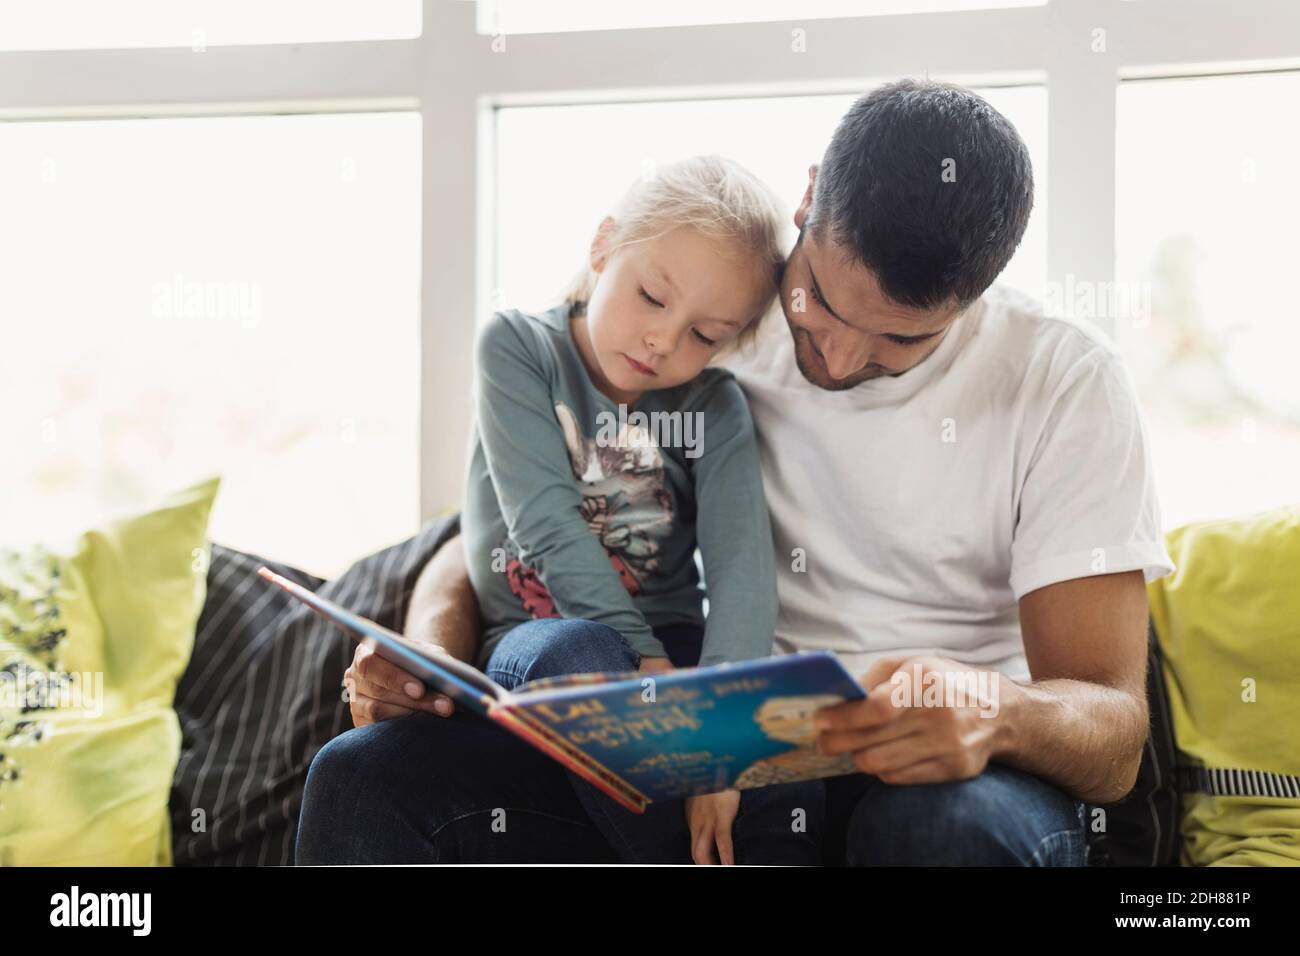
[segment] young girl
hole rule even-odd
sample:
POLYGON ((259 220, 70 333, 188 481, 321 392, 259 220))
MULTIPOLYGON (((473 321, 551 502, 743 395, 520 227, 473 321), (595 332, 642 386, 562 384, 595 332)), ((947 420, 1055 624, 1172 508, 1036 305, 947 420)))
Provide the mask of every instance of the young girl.
MULTIPOLYGON (((590 261, 559 306, 543 313, 498 312, 482 330, 477 344, 476 416, 462 525, 470 577, 482 612, 485 640, 478 665, 505 687, 559 674, 632 670, 653 671, 769 656, 777 612, 773 547, 751 419, 742 392, 730 374, 709 363, 752 335, 776 297, 782 260, 780 206, 768 188, 739 165, 718 157, 695 157, 666 166, 636 183, 600 225, 591 244, 590 261), (698 546, 709 607, 706 621, 695 553, 698 546)), ((610 837, 625 859, 679 858, 670 823, 687 839, 680 808, 650 807, 664 825, 638 820, 574 776, 583 803, 601 802, 594 819, 620 818, 624 826, 610 837)), ((686 801, 695 846, 728 838, 740 797, 734 791, 686 801)))

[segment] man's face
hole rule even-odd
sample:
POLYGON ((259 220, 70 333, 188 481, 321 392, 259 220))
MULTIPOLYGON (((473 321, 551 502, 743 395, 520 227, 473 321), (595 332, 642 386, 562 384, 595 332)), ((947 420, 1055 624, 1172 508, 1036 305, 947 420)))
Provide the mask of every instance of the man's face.
POLYGON ((920 309, 894 303, 883 294, 872 272, 829 241, 821 242, 804 224, 811 206, 816 167, 810 171, 810 185, 794 218, 802 233, 788 260, 782 280, 781 301, 794 340, 796 361, 802 374, 811 384, 828 391, 847 390, 871 378, 899 375, 920 364, 938 348, 951 325, 963 312, 956 304, 933 309, 920 309))

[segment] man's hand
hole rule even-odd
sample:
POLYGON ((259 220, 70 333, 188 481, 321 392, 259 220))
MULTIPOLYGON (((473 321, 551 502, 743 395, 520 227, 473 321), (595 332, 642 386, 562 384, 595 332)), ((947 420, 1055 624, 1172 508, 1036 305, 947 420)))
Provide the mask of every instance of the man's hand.
MULTIPOLYGON (((468 574, 462 541, 458 536, 444 543, 422 570, 413 591, 404 627, 405 637, 462 661, 472 661, 477 650, 480 628, 478 604, 468 574)), ((357 647, 352 663, 344 674, 353 722, 356 727, 421 711, 442 716, 449 716, 454 710, 451 700, 444 695, 428 690, 418 678, 378 656, 371 647, 363 644, 357 647)))
POLYGON ((685 810, 691 837, 691 846, 693 862, 703 865, 716 864, 720 861, 724 865, 735 865, 732 838, 732 826, 739 810, 741 795, 737 790, 726 790, 718 793, 685 798, 685 810))
POLYGON ((640 661, 639 671, 643 673, 660 673, 669 672, 674 669, 669 658, 665 657, 645 657, 643 656, 640 661))
POLYGON ((1149 726, 1145 688, 1148 605, 1143 571, 1129 571, 1069 580, 1034 590, 1020 599, 1020 623, 1032 682, 1025 685, 989 671, 985 686, 993 700, 966 707, 894 707, 890 677, 901 670, 911 683, 913 664, 920 664, 923 695, 927 673, 935 672, 941 700, 971 667, 951 661, 925 657, 879 660, 862 679, 869 697, 818 711, 819 748, 828 753, 853 753, 856 766, 892 784, 923 783, 963 779, 978 775, 991 759, 1046 779, 1080 801, 1097 804, 1115 803, 1133 788, 1149 726))
POLYGON ((980 672, 959 662, 933 657, 893 658, 877 660, 861 679, 868 698, 823 708, 815 715, 819 751, 826 754, 852 753, 857 768, 893 785, 945 782, 979 776, 1001 743, 1001 694, 1015 692, 1016 686, 996 672, 980 672), (965 706, 947 706, 948 701, 965 706))
MULTIPOLYGON (((356 647, 353 661, 344 674, 344 684, 348 688, 350 708, 355 726, 359 727, 391 718, 405 716, 421 711, 448 717, 454 710, 452 701, 445 695, 431 691, 417 678, 381 657, 367 643, 356 647)), ((446 653, 435 645, 428 645, 429 649, 446 653)))

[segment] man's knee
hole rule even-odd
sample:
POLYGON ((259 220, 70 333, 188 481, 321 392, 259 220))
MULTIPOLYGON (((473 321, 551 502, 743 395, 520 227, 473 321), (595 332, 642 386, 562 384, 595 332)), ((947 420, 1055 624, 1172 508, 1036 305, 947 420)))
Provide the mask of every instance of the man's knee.
POLYGON ((376 794, 389 792, 376 778, 389 772, 387 761, 379 755, 387 750, 381 738, 392 734, 399 721, 391 720, 347 731, 327 742, 311 761, 305 784, 299 822, 300 832, 318 826, 329 826, 328 820, 339 813, 352 813, 376 794))
POLYGON ((406 718, 397 718, 355 728, 331 739, 314 757, 309 767, 304 794, 333 798, 346 794, 352 795, 374 789, 377 781, 393 769, 392 755, 397 748, 396 740, 405 736, 412 729, 406 718))
POLYGON ((313 757, 305 783, 296 839, 296 861, 301 864, 352 862, 390 862, 368 859, 366 847, 375 842, 373 828, 398 816, 403 803, 418 804, 427 791, 437 758, 436 748, 429 747, 441 731, 451 730, 447 719, 419 714, 384 721, 351 730, 332 739, 313 757))
POLYGON ((980 776, 971 779, 937 784, 893 786, 877 782, 853 809, 847 835, 846 858, 851 865, 905 865, 996 866, 1083 865, 1086 842, 1075 802, 1050 784, 1025 772, 992 764, 980 776))
POLYGON ((531 862, 560 859, 564 853, 590 853, 590 847, 582 842, 591 830, 560 766, 493 722, 467 716, 440 717, 419 713, 356 729, 337 737, 317 754, 309 770, 298 828, 297 862, 311 865, 340 863, 531 862))

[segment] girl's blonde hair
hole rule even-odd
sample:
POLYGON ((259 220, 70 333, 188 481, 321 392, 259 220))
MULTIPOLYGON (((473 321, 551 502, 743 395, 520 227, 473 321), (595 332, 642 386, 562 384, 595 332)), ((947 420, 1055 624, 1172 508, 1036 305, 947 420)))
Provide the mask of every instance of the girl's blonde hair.
MULTIPOLYGON (((738 163, 718 155, 700 155, 656 167, 632 184, 610 215, 614 223, 607 239, 608 256, 625 245, 651 240, 684 225, 712 238, 733 243, 758 258, 762 273, 771 279, 771 296, 762 314, 743 329, 731 346, 752 340, 778 291, 784 261, 783 236, 785 217, 780 201, 772 189, 738 163)), ((582 314, 599 278, 588 262, 565 289, 564 298, 574 316, 582 314)))

